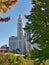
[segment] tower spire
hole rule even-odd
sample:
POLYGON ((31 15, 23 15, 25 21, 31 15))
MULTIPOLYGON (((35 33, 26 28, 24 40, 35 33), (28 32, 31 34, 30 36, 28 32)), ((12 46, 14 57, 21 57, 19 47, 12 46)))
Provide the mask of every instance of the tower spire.
POLYGON ((22 15, 20 13, 18 20, 20 22, 24 21, 23 20, 22 15))
POLYGON ((20 13, 19 18, 20 19, 22 19, 22 15, 20 13))

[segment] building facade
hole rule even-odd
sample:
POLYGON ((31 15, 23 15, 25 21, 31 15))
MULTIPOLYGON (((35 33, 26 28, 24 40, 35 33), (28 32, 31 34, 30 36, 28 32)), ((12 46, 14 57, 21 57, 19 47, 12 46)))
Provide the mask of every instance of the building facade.
POLYGON ((16 50, 18 47, 18 42, 17 37, 13 36, 12 35, 9 39, 9 49, 12 51, 16 50))
POLYGON ((29 45, 28 47, 29 44, 27 40, 27 35, 25 31, 24 30, 24 23, 21 15, 20 14, 18 19, 17 26, 17 37, 13 36, 12 35, 9 39, 9 49, 13 51, 14 50, 19 49, 23 55, 26 51, 29 51, 29 45))

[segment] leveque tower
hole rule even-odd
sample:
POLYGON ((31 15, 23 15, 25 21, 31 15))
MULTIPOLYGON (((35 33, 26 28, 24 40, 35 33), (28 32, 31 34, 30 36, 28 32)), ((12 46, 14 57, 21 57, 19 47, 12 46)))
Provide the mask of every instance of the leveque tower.
POLYGON ((20 50, 23 55, 25 52, 30 50, 31 46, 29 42, 28 40, 27 42, 27 34, 25 30, 24 29, 24 24, 23 20, 22 15, 19 15, 17 25, 17 37, 13 36, 9 37, 9 49, 13 51, 14 50, 15 52, 17 48, 18 49, 20 50))

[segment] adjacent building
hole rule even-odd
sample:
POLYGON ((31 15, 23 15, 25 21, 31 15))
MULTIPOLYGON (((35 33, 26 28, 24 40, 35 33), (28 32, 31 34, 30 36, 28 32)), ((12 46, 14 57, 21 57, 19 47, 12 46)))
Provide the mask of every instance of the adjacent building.
POLYGON ((18 42, 17 37, 13 36, 12 35, 9 39, 9 48, 11 51, 15 51, 18 47, 18 42))

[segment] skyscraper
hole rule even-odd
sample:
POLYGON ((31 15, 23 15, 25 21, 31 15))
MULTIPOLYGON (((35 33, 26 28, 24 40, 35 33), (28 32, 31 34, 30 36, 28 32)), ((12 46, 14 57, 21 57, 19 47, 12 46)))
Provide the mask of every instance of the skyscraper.
POLYGON ((27 48, 28 44, 27 37, 27 35, 24 29, 24 24, 23 20, 22 15, 19 15, 17 25, 17 37, 12 37, 14 38, 10 37, 9 40, 9 46, 10 50, 14 50, 19 49, 23 55, 28 49, 29 51, 29 48, 27 48))
POLYGON ((17 35, 19 46, 20 51, 24 53, 26 48, 26 42, 24 36, 25 36, 24 33, 25 33, 24 28, 24 23, 22 17, 22 15, 19 15, 18 21, 17 24, 17 35))

